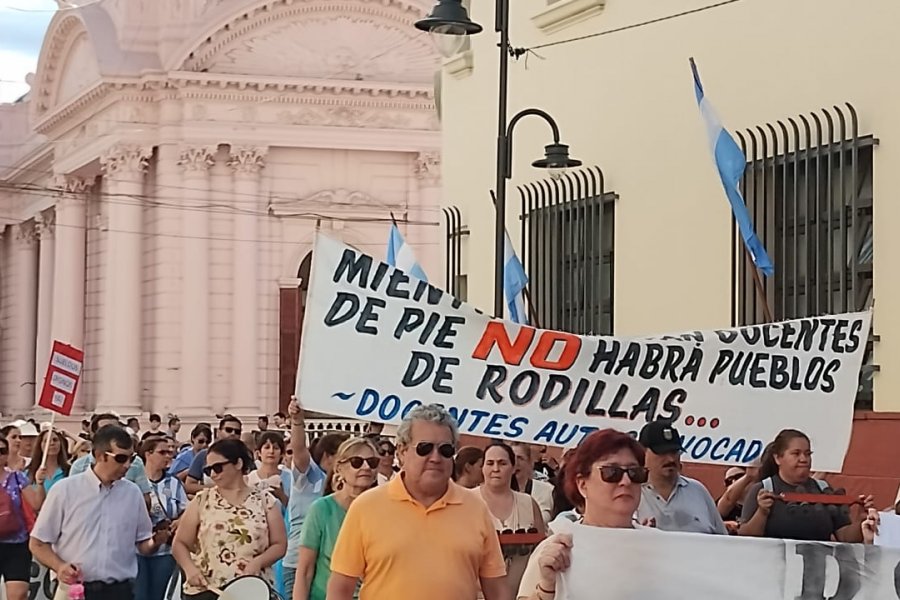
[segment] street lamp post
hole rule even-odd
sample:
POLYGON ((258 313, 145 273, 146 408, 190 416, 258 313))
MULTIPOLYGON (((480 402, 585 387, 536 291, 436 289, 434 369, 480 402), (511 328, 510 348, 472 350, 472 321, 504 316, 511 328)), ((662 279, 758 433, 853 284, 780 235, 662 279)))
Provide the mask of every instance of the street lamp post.
MULTIPOLYGON (((510 53, 509 32, 509 0, 496 0, 495 13, 495 31, 500 34, 499 81, 496 163, 496 200, 494 284, 494 316, 502 319, 504 302, 503 296, 506 205, 506 183, 511 178, 512 160, 512 135, 516 123, 524 117, 533 115, 541 117, 551 126, 554 143, 545 147, 545 157, 531 163, 534 167, 558 170, 581 165, 580 161, 570 158, 568 154, 568 146, 560 143, 558 127, 553 118, 543 110, 533 108, 520 111, 508 124, 508 65, 510 53)), ((465 36, 479 33, 483 30, 480 25, 471 21, 461 0, 440 0, 429 16, 415 23, 417 28, 434 35, 439 51, 449 58, 461 48, 465 36)))

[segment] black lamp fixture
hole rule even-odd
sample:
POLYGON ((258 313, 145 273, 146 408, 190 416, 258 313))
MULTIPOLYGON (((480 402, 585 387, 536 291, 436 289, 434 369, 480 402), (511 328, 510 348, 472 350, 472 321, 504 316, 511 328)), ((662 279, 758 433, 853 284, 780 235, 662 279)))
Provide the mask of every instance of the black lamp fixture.
POLYGON ((533 167, 545 169, 549 171, 551 177, 558 178, 566 169, 581 166, 583 161, 569 157, 569 145, 558 143, 555 143, 545 146, 545 157, 532 162, 533 167))
MULTIPOLYGON (((558 178, 566 168, 581 166, 581 161, 569 157, 568 146, 560 142, 559 130, 553 118, 543 110, 534 108, 523 110, 507 123, 508 103, 508 64, 512 49, 509 39, 509 13, 511 0, 495 0, 495 20, 494 29, 499 35, 499 80, 497 132, 497 161, 495 197, 494 282, 494 316, 502 318, 504 310, 503 286, 504 280, 506 225, 506 185, 512 174, 512 136, 515 125, 522 117, 533 115, 543 118, 552 128, 553 142, 545 147, 545 157, 533 162, 531 166, 547 169, 551 177, 558 178)), ((430 33, 440 53, 448 59, 461 50, 467 36, 482 32, 482 26, 470 20, 466 9, 461 0, 438 0, 430 15, 415 23, 416 28, 430 33)))
POLYGON ((429 16, 414 23, 417 29, 430 33, 433 41, 441 54, 446 58, 453 56, 460 50, 464 41, 464 36, 476 34, 482 32, 482 26, 470 20, 466 9, 462 4, 462 0, 440 0, 429 16))

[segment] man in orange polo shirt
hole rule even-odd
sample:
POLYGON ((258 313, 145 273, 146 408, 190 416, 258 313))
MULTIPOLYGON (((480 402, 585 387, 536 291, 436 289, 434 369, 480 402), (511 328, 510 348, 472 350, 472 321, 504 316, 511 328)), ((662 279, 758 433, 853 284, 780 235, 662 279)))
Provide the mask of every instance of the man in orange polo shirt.
POLYGON ((364 493, 351 504, 341 528, 331 560, 331 576, 328 587, 327 600, 352 600, 358 581, 362 579, 359 600, 475 600, 480 588, 486 600, 511 600, 505 581, 505 565, 498 539, 485 504, 477 497, 450 481, 458 438, 456 422, 446 410, 437 405, 418 406, 409 413, 397 431, 397 450, 403 465, 400 475, 387 484, 364 493))

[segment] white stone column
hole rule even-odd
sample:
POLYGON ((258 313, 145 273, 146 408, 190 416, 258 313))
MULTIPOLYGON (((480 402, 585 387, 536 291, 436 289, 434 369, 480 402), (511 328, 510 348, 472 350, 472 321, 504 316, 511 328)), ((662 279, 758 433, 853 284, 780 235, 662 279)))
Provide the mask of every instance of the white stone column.
POLYGON ((37 236, 33 221, 13 226, 15 251, 16 255, 15 302, 16 307, 14 356, 15 364, 15 397, 11 399, 10 404, 13 411, 24 412, 33 407, 35 395, 35 361, 37 322, 37 282, 38 257, 37 236))
POLYGON ((142 146, 120 145, 110 149, 101 158, 101 164, 108 178, 109 201, 105 202, 108 224, 104 274, 105 285, 101 367, 102 371, 102 384, 96 410, 115 410, 126 415, 141 412, 141 355, 142 323, 141 314, 142 294, 143 179, 152 148, 142 146))
POLYGON ((50 354, 52 330, 52 312, 54 288, 55 245, 54 232, 54 211, 50 209, 35 216, 35 228, 39 241, 38 287, 35 365, 34 377, 35 385, 35 393, 34 404, 38 401, 41 392, 50 354))
MULTIPOLYGON (((56 204, 55 257, 51 338, 84 350, 86 254, 86 196, 94 181, 76 177, 62 177, 57 183, 63 192, 56 204)), ((76 394, 75 411, 85 408, 84 394, 76 394)), ((87 361, 94 362, 97 357, 86 357, 87 361)))
MULTIPOLYGON (((258 345, 259 331, 257 270, 259 265, 258 218, 256 214, 245 211, 237 211, 234 218, 234 250, 232 334, 232 407, 258 410, 260 389, 258 345)), ((245 208, 253 205, 247 202, 258 197, 260 188, 260 173, 264 165, 265 148, 251 147, 232 147, 229 164, 234 172, 234 189, 237 205, 245 208)))
POLYGON ((444 261, 441 255, 441 229, 439 208, 441 204, 441 165, 440 154, 436 152, 420 152, 416 157, 414 172, 418 186, 418 194, 414 204, 410 206, 409 219, 419 223, 437 222, 437 225, 428 225, 422 224, 409 226, 408 230, 416 232, 408 239, 413 245, 419 262, 432 284, 442 288, 444 284, 444 261))
POLYGON ((182 148, 178 164, 183 168, 182 189, 182 225, 183 269, 181 305, 183 326, 181 332, 181 405, 192 406, 199 401, 208 400, 209 380, 209 312, 210 299, 209 280, 210 242, 209 211, 205 206, 209 201, 210 184, 209 169, 213 164, 217 146, 182 148))

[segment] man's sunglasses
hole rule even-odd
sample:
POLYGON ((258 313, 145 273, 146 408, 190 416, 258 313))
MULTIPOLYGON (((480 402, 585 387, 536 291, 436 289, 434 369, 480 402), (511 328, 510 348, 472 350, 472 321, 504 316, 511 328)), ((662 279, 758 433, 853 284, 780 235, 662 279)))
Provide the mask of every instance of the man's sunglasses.
POLYGON ((194 441, 199 445, 205 445, 209 443, 209 442, 207 439, 203 438, 199 438, 194 441))
POLYGON ((377 468, 380 462, 379 458, 376 457, 364 458, 358 456, 354 456, 349 458, 342 461, 350 464, 353 469, 360 469, 364 463, 368 465, 371 470, 377 468))
POLYGON ((724 481, 726 487, 730 486, 739 480, 744 476, 742 475, 738 475, 727 478, 724 481))
POLYGON ((206 476, 210 476, 213 472, 217 474, 221 474, 225 466, 231 464, 235 464, 231 461, 225 461, 205 466, 202 470, 206 476))
POLYGON ((437 445, 438 453, 444 458, 449 459, 453 457, 455 453, 455 449, 454 445, 450 443, 446 443, 438 445, 432 442, 419 442, 415 448, 416 452, 419 456, 424 457, 431 455, 437 445))
POLYGON ((623 478, 626 473, 632 483, 645 483, 648 479, 649 470, 647 468, 638 466, 628 467, 623 467, 615 465, 598 466, 602 481, 609 483, 619 483, 623 478))
POLYGON ((124 464, 129 463, 133 461, 135 456, 133 453, 129 454, 119 454, 112 452, 106 452, 105 454, 113 458, 116 462, 120 464, 124 464))
POLYGON ((393 455, 394 451, 389 448, 385 447, 384 447, 379 450, 379 455, 382 456, 386 456, 393 455))
POLYGON ((239 428, 225 427, 221 430, 228 434, 240 436, 243 430, 239 428))

